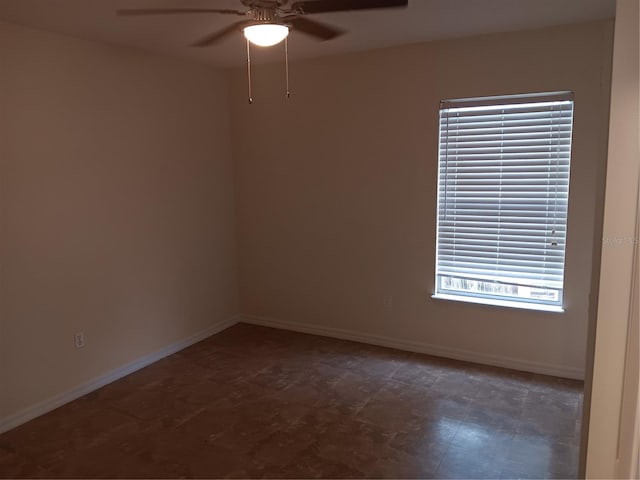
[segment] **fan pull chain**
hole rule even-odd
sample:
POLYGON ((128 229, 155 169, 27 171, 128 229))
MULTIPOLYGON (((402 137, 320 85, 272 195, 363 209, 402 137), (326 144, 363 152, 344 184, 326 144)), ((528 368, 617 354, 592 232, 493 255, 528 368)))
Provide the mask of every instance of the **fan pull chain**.
POLYGON ((285 48, 285 62, 286 84, 286 99, 289 99, 291 97, 291 93, 289 87, 289 71, 288 50, 288 38, 285 38, 284 42, 285 48))
POLYGON ((253 103, 252 91, 251 76, 251 68, 250 47, 250 43, 248 38, 246 42, 247 46, 247 65, 248 87, 248 100, 249 104, 253 103))

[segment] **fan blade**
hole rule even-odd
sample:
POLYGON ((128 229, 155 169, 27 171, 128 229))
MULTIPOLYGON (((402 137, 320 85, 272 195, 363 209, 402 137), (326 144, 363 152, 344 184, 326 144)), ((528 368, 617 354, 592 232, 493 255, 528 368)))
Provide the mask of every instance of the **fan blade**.
POLYGON ((122 16, 134 16, 157 15, 189 14, 209 13, 230 14, 243 16, 247 13, 236 10, 226 9, 205 9, 183 8, 174 8, 170 9, 123 9, 117 10, 117 15, 122 16))
POLYGON ((337 37, 345 33, 343 30, 312 20, 303 17, 295 16, 290 18, 285 17, 283 20, 290 25, 295 30, 313 36, 322 40, 329 40, 337 37))
POLYGON ((307 0, 295 2, 290 7, 292 11, 308 14, 322 13, 343 11, 373 9, 400 7, 408 7, 408 0, 307 0))
POLYGON ((206 36, 198 41, 192 44, 191 46, 196 47, 204 47, 212 45, 217 42, 224 38, 225 36, 230 35, 239 31, 246 26, 250 25, 255 22, 247 21, 239 21, 241 22, 236 22, 223 29, 206 36))

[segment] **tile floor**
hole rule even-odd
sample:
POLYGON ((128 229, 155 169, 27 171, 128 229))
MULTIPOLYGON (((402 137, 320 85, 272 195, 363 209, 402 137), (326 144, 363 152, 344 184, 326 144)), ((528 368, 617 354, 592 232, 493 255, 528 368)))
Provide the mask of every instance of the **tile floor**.
POLYGON ((344 341, 240 324, 0 436, 0 477, 103 478, 251 477, 310 478, 576 478, 583 383, 421 355, 344 341))

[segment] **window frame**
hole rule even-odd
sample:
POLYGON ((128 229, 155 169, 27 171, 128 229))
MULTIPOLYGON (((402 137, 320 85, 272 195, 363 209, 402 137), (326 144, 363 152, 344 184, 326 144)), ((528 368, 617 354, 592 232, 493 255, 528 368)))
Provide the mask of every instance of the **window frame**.
MULTIPOLYGON (((433 298, 523 309, 556 312, 564 312, 564 296, 566 269, 567 235, 570 175, 571 164, 575 105, 573 92, 572 91, 552 92, 468 98, 441 101, 438 111, 439 120, 438 129, 438 142, 436 222, 435 280, 433 298), (561 287, 544 285, 544 280, 538 288, 548 291, 556 291, 558 295, 557 301, 481 292, 464 291, 443 287, 442 282, 444 278, 465 278, 464 274, 458 274, 440 271, 441 254, 440 245, 441 229, 442 173, 443 111, 453 109, 473 109, 477 107, 490 109, 492 107, 518 108, 522 105, 546 103, 555 104, 565 104, 570 102, 570 117, 568 139, 568 163, 566 175, 566 211, 563 221, 564 232, 561 268, 561 287)), ((486 271, 486 279, 480 278, 483 274, 474 274, 474 279, 467 275, 466 279, 482 283, 505 284, 535 289, 535 285, 523 285, 523 282, 507 282, 508 278, 498 275, 491 275, 491 271, 486 271)), ((547 195, 545 198, 548 202, 551 197, 556 203, 559 197, 547 195)), ((547 170, 557 176, 560 170, 558 161, 558 171, 547 170)), ((500 207, 496 207, 496 217, 500 217, 500 207)), ((486 244, 480 244, 480 248, 494 241, 489 239, 486 244)), ((447 143, 450 131, 447 123, 447 143)), ((497 233, 494 238, 499 239, 501 234, 497 233)), ((496 163, 502 162, 501 157, 496 163)), ((444 197, 448 198, 445 190, 444 197)), ((445 161, 449 162, 448 155, 445 161)), ((453 257, 455 262, 455 249, 453 257)), ((539 269, 540 262, 536 265, 539 269)), ((501 182, 499 188, 503 188, 501 182)))

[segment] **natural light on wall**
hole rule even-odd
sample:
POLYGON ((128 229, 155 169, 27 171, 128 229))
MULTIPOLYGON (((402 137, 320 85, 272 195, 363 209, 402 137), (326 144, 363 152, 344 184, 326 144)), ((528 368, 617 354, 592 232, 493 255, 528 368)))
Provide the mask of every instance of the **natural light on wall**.
POLYGON ((440 298, 551 311, 562 311, 573 110, 573 98, 570 92, 538 94, 442 101, 440 112, 438 206, 435 298, 440 298))

